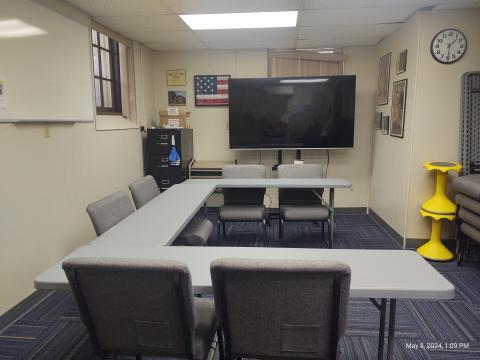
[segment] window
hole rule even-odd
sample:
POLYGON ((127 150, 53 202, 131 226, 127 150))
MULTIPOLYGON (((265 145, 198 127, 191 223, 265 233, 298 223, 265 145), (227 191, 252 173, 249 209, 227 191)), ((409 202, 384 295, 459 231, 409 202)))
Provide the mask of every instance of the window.
POLYGON ((122 98, 122 84, 121 74, 126 72, 122 68, 126 62, 122 57, 126 57, 126 53, 125 46, 117 41, 97 31, 92 29, 92 44, 95 90, 95 98, 97 114, 123 115, 122 98))
POLYGON ((314 54, 298 52, 269 52, 268 59, 268 73, 269 77, 286 77, 309 76, 320 76, 343 75, 343 63, 342 56, 330 56, 330 57, 314 54))

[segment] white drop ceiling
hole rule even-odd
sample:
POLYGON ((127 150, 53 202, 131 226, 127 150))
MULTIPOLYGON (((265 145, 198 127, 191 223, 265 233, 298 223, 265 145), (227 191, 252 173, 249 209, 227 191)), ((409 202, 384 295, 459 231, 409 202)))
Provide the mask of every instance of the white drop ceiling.
POLYGON ((155 50, 243 49, 281 49, 339 47, 376 44, 383 38, 393 32, 415 12, 426 7, 432 7, 436 9, 453 8, 480 7, 480 0, 64 0, 92 16, 94 20, 131 39, 141 42, 155 50), (248 12, 265 11, 286 11, 299 10, 296 28, 221 30, 210 30, 192 31, 177 15, 184 14, 248 12))

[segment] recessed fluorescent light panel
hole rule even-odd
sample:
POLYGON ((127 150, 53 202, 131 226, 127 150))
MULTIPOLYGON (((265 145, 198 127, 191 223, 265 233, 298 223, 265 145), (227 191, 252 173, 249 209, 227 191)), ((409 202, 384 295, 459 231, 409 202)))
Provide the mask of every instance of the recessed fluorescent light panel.
POLYGON ((298 11, 282 11, 280 12, 260 12, 238 13, 208 14, 180 15, 183 21, 193 30, 205 30, 228 29, 270 28, 291 27, 296 27, 298 11))
POLYGON ((18 19, 10 19, 6 20, 0 20, 0 38, 12 38, 27 37, 41 35, 48 33, 46 31, 34 26, 28 24, 18 19))

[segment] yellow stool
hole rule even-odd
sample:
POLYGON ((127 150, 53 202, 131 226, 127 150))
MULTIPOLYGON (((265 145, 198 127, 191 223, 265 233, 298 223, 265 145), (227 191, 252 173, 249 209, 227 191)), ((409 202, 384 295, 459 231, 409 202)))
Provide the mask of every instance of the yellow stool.
POLYGON ((445 246, 442 242, 440 237, 441 233, 441 220, 443 219, 451 221, 455 220, 455 214, 451 215, 444 215, 434 214, 427 212, 423 210, 419 210, 422 217, 432 217, 432 230, 430 239, 428 242, 417 249, 417 252, 425 258, 432 260, 441 261, 448 261, 453 259, 453 253, 449 250, 445 246))
POLYGON ((427 243, 417 249, 417 252, 427 259, 441 261, 447 261, 453 259, 453 255, 443 244, 440 238, 441 232, 441 220, 453 221, 455 219, 456 205, 446 196, 445 191, 447 172, 451 170, 459 172, 462 168, 461 164, 445 162, 433 162, 424 164, 424 168, 430 171, 437 171, 436 188, 435 195, 422 204, 420 211, 421 217, 428 217, 432 218, 432 231, 430 239, 427 243))
POLYGON ((451 170, 459 172, 462 167, 460 164, 445 162, 433 162, 424 164, 424 168, 430 171, 435 170, 437 171, 436 187, 436 191, 433 197, 423 203, 422 208, 424 211, 436 214, 455 214, 456 209, 456 205, 446 196, 445 191, 447 172, 451 170))

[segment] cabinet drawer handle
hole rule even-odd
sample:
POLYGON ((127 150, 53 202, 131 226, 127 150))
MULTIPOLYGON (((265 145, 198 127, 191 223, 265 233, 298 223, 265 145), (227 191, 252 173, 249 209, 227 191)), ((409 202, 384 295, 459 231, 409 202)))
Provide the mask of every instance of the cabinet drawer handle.
POLYGON ((170 180, 161 180, 161 184, 164 185, 168 185, 170 182, 170 180))
POLYGON ((168 139, 168 135, 163 134, 160 136, 161 140, 167 140, 168 139))
POLYGON ((170 145, 169 144, 168 142, 156 142, 157 145, 166 146, 170 145))

